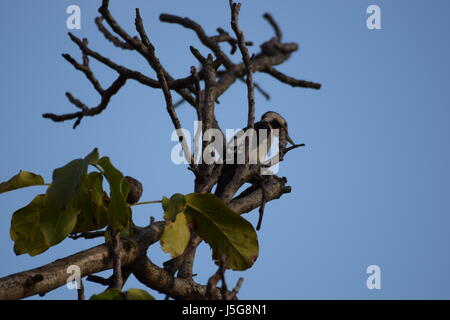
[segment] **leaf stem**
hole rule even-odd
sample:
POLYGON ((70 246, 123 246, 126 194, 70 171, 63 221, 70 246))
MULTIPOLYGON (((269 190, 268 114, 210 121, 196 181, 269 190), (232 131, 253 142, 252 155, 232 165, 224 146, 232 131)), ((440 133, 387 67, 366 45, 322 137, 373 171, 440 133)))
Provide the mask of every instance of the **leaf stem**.
POLYGON ((129 207, 134 206, 148 204, 161 203, 162 201, 163 200, 159 200, 155 201, 152 201, 140 202, 133 204, 128 205, 131 206, 129 207))
POLYGON ((100 171, 100 173, 106 177, 106 174, 101 167, 96 164, 90 164, 93 166, 98 170, 100 171))

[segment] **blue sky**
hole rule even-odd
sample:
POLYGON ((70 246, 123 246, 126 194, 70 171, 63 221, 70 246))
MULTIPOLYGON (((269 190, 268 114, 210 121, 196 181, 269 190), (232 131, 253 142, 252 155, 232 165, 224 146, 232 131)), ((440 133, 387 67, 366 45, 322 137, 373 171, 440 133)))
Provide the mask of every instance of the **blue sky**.
MULTIPOLYGON (((258 44, 272 36, 272 30, 261 17, 264 12, 271 12, 283 29, 286 41, 298 42, 301 50, 279 69, 295 77, 322 83, 321 91, 291 88, 259 73, 254 78, 272 94, 271 102, 256 94, 257 117, 269 110, 277 111, 288 119, 292 138, 308 146, 290 153, 280 168, 280 175, 287 177, 294 191, 267 205, 263 229, 259 232, 260 256, 252 269, 244 272, 227 272, 230 286, 242 275, 245 279, 240 299, 355 299, 450 298, 449 219, 450 154, 447 140, 450 136, 449 109, 450 44, 448 40, 450 3, 446 1, 365 0, 269 1, 243 1, 240 24, 248 39, 258 44), (382 290, 366 289, 366 268, 373 264, 380 265, 382 273, 382 290), (372 4, 380 5, 383 30, 368 30, 366 8, 372 4)), ((78 58, 79 52, 67 36, 66 7, 72 4, 80 5, 82 14, 82 29, 73 31, 78 37, 88 37, 92 48, 119 62, 153 76, 152 72, 137 55, 117 49, 103 39, 93 23, 100 1, 31 1, 18 0, 0 2, 1 51, 0 102, 0 181, 6 180, 21 169, 43 174, 49 181, 53 169, 98 147, 102 155, 108 155, 123 172, 142 181, 145 189, 143 200, 153 200, 176 193, 190 193, 193 189, 192 174, 184 167, 175 165, 170 161, 172 125, 166 112, 161 92, 130 82, 113 100, 109 108, 98 117, 85 119, 75 131, 71 129, 72 123, 53 123, 40 116, 47 112, 65 113, 75 111, 63 95, 67 91, 93 107, 98 101, 98 97, 82 74, 74 70, 59 54, 67 52, 78 58)), ((210 35, 220 26, 230 31, 228 1, 195 0, 195 4, 181 0, 137 1, 111 1, 111 10, 122 25, 132 32, 135 6, 140 8, 149 34, 163 63, 175 77, 185 76, 196 62, 187 49, 191 44, 207 53, 192 33, 178 26, 159 23, 158 16, 162 12, 191 17, 201 23, 210 35)), ((0 195, 0 277, 44 264, 100 243, 96 240, 67 240, 37 257, 15 256, 9 236, 9 226, 12 213, 29 202, 42 189, 35 187, 0 195)), ((216 110, 223 128, 240 128, 246 123, 246 87, 237 83, 222 99, 216 110)), ((204 282, 216 269, 211 261, 209 248, 202 244, 195 265, 198 281, 204 282)), ((134 212, 136 224, 146 225, 150 216, 163 217, 158 205, 137 208, 134 212)), ((93 62, 93 69, 106 87, 114 78, 114 73, 93 62)), ((47 299, 75 299, 76 293, 64 287, 46 295, 47 299)), ((184 106, 178 110, 184 126, 192 130, 194 114, 191 108, 184 106)), ((158 264, 168 259, 156 244, 148 253, 158 264)), ((87 296, 104 290, 98 285, 89 285, 87 296)), ((135 279, 130 279, 125 288, 142 287, 135 279)), ((256 224, 257 212, 245 216, 256 224)))

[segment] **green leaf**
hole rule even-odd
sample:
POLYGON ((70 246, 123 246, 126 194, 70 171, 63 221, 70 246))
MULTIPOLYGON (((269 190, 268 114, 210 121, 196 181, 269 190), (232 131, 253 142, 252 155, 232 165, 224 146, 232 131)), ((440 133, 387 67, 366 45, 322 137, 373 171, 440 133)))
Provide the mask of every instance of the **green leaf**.
POLYGON ((87 156, 86 156, 84 160, 89 164, 94 165, 98 164, 99 157, 99 153, 97 148, 96 148, 87 156))
POLYGON ((44 195, 37 195, 31 203, 15 212, 12 217, 10 232, 11 239, 15 242, 14 247, 14 252, 19 255, 26 253, 32 256, 37 255, 47 250, 49 246, 45 242, 44 236, 41 231, 39 224, 39 217, 43 207, 44 195))
POLYGON ((177 215, 180 213, 184 212, 184 211, 186 207, 186 199, 184 195, 179 193, 175 193, 177 194, 172 195, 170 199, 163 197, 162 202, 162 204, 164 212, 164 219, 168 220, 175 221, 177 215))
POLYGON ((162 204, 162 207, 164 212, 167 211, 168 204, 170 200, 167 197, 163 196, 161 204, 162 204))
POLYGON ((107 225, 107 209, 104 203, 104 193, 102 184, 103 182, 103 176, 97 172, 92 172, 83 178, 78 189, 77 197, 75 207, 80 209, 77 219, 77 224, 72 232, 75 233, 86 232, 96 230, 103 228, 107 225))
POLYGON ((155 298, 146 291, 141 289, 130 289, 125 292, 126 298, 126 300, 155 300, 155 298))
POLYGON ((190 237, 190 231, 187 224, 187 220, 185 214, 181 213, 176 216, 175 222, 169 221, 171 220, 166 221, 165 227, 160 239, 160 243, 163 251, 171 254, 172 258, 175 258, 183 253, 189 241, 190 237))
POLYGON ((246 270, 252 266, 258 255, 258 241, 256 233, 252 225, 246 220, 226 206, 223 200, 212 194, 203 194, 193 193, 186 196, 187 206, 185 213, 189 221, 193 223, 193 230, 207 242, 211 247, 213 251, 213 259, 218 263, 223 255, 226 257, 226 267, 235 270, 246 270))
POLYGON ((116 230, 121 230, 125 228, 131 218, 131 209, 127 202, 127 197, 130 189, 128 183, 121 172, 112 165, 108 157, 103 157, 98 162, 104 171, 110 186, 110 195, 111 199, 108 208, 108 213, 107 217, 109 226, 116 230))
POLYGON ((102 293, 91 296, 90 300, 126 300, 125 297, 120 290, 115 288, 110 288, 112 289, 108 289, 103 292, 102 293))
POLYGON ((94 149, 90 154, 83 159, 77 159, 70 162, 66 165, 60 168, 54 170, 52 183, 48 189, 44 201, 44 207, 40 217, 40 226, 48 246, 54 245, 65 239, 73 230, 76 224, 78 214, 80 210, 76 205, 76 201, 78 192, 78 188, 81 182, 86 175, 88 165, 97 161, 98 155, 97 149, 94 149))
POLYGON ((14 190, 31 186, 41 185, 45 185, 43 177, 30 172, 24 171, 21 170, 19 173, 6 182, 0 183, 0 194, 3 193, 14 190))
POLYGON ((94 295, 89 300, 155 300, 154 297, 144 290, 138 289, 130 289, 125 292, 122 292, 118 289, 112 288, 106 290, 100 294, 94 295))

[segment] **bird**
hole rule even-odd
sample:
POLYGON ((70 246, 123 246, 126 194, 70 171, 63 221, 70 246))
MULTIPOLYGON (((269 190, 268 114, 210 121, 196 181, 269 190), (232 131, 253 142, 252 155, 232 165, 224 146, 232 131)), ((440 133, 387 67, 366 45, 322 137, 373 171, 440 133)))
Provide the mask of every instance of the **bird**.
MULTIPOLYGON (((261 116, 261 120, 255 123, 254 127, 256 135, 256 140, 250 145, 249 152, 245 153, 246 145, 244 142, 245 132, 249 131, 249 126, 241 130, 241 131, 231 138, 227 145, 227 156, 221 174, 218 179, 215 194, 220 197, 224 191, 225 188, 233 177, 238 166, 243 165, 242 160, 245 159, 247 163, 252 157, 252 152, 257 152, 256 156, 256 160, 259 164, 264 163, 264 159, 270 149, 275 138, 283 136, 289 144, 296 145, 289 135, 287 122, 279 113, 272 111, 268 111, 261 116), (246 154, 246 158, 242 157, 246 154), (266 130, 265 135, 263 130, 266 130)), ((255 159, 255 154, 253 154, 253 159, 255 159)))

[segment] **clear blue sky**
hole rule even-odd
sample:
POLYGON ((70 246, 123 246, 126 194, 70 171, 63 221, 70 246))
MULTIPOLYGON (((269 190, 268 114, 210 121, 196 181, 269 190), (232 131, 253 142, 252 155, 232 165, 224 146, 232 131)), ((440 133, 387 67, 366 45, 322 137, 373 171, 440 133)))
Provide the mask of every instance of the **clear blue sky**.
MULTIPOLYGON (((300 51, 280 68, 293 76, 323 83, 321 91, 294 89, 259 73, 255 78, 273 95, 270 103, 257 94, 257 117, 268 110, 278 111, 288 119, 292 137, 308 147, 290 152, 279 173, 287 178, 294 191, 268 205, 260 239, 260 256, 253 268, 245 272, 227 272, 230 286, 241 276, 246 278, 239 297, 243 299, 333 299, 450 298, 450 232, 450 201, 449 104, 450 46, 448 38, 450 2, 443 0, 427 1, 381 0, 309 1, 285 0, 281 1, 245 1, 241 11, 241 25, 249 40, 259 43, 272 36, 272 30, 261 17, 265 11, 271 12, 284 30, 285 40, 300 43, 300 51), (382 30, 371 31, 366 28, 366 8, 372 4, 380 5, 382 12, 382 30), (380 265, 382 272, 382 290, 366 289, 366 267, 373 264, 380 265)), ((88 37, 92 47, 117 61, 153 75, 139 56, 117 49, 103 39, 93 23, 100 1, 40 1, 8 0, 0 3, 1 52, 0 101, 0 182, 7 179, 21 169, 43 174, 49 180, 53 169, 87 153, 96 146, 127 174, 144 182, 144 200, 154 200, 177 192, 190 193, 193 189, 192 174, 184 168, 173 165, 170 159, 172 126, 165 110, 161 92, 144 87, 130 81, 101 116, 85 119, 75 131, 71 129, 72 123, 54 123, 40 117, 45 112, 69 113, 75 110, 63 95, 67 90, 90 105, 96 105, 98 98, 85 78, 61 58, 60 53, 68 52, 79 58, 79 53, 66 34, 66 6, 78 4, 82 11, 82 29, 74 32, 78 37, 88 37)), ((192 43, 206 53, 191 32, 178 26, 159 23, 158 16, 164 12, 188 16, 202 23, 211 35, 220 26, 229 29, 228 1, 183 0, 141 1, 112 1, 111 10, 123 26, 132 32, 135 7, 140 7, 149 34, 162 61, 176 77, 188 75, 191 64, 196 64, 188 49, 192 43)), ((39 266, 96 244, 100 241, 67 240, 37 257, 15 256, 9 234, 11 213, 29 202, 42 189, 36 188, 0 195, 0 276, 39 266)), ((245 124, 246 100, 244 85, 238 84, 221 99, 217 112, 223 128, 239 128, 245 124)), ((216 269, 211 261, 209 247, 202 245, 195 266, 199 281, 205 281, 216 269)), ((160 206, 148 206, 134 210, 135 222, 145 226, 151 215, 161 219, 160 206)), ((75 299, 76 293, 63 287, 47 295, 49 299, 75 299)), ((179 111, 185 127, 191 130, 194 118, 192 109, 184 105, 179 111)), ((93 68, 105 85, 113 79, 114 73, 94 63, 93 68)), ((148 253, 159 263, 169 258, 156 245, 148 253)), ((87 296, 104 290, 98 285, 90 285, 87 296)), ((141 287, 134 278, 125 287, 141 287)), ((245 216, 255 223, 257 212, 245 216)))

